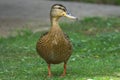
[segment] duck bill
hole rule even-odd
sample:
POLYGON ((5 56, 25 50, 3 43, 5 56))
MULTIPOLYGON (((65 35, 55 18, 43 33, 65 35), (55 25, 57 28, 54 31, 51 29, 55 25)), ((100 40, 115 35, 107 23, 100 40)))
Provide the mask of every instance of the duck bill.
POLYGON ((66 17, 67 17, 71 19, 77 19, 77 18, 68 13, 67 12, 66 17))

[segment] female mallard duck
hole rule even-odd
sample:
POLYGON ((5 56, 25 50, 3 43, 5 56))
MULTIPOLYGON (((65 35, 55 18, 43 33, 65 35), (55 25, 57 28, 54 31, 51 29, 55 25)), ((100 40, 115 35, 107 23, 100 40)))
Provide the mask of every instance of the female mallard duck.
POLYGON ((71 43, 68 38, 63 32, 59 26, 58 21, 60 17, 64 16, 72 19, 76 19, 76 17, 72 16, 71 15, 67 13, 67 10, 63 5, 59 4, 54 4, 52 7, 50 12, 51 26, 50 31, 45 34, 41 36, 41 37, 37 43, 36 47, 37 51, 42 58, 47 62, 48 66, 48 76, 49 76, 53 75, 51 73, 50 64, 57 64, 63 62, 64 62, 64 70, 62 76, 65 76, 66 74, 66 64, 68 60, 71 55, 72 51, 72 47, 71 43))

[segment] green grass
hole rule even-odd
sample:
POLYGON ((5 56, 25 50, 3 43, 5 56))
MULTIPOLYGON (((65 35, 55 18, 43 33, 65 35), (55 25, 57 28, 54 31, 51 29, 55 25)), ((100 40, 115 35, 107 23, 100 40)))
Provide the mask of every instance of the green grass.
POLYGON ((63 64, 53 65, 52 66, 52 72, 54 76, 51 78, 47 78, 47 65, 44 60, 40 58, 36 52, 36 43, 41 33, 40 32, 36 33, 32 33, 31 31, 27 30, 23 30, 22 32, 18 32, 18 35, 14 37, 2 38, 0 38, 0 80, 85 80, 89 79, 96 80, 119 80, 120 78, 120 23, 120 19, 118 18, 103 18, 96 17, 92 18, 86 18, 83 20, 70 23, 60 23, 62 29, 69 35, 71 40, 73 44, 73 50, 74 48, 73 54, 69 60, 68 63, 67 73, 66 77, 62 78, 59 77, 63 70, 63 64))

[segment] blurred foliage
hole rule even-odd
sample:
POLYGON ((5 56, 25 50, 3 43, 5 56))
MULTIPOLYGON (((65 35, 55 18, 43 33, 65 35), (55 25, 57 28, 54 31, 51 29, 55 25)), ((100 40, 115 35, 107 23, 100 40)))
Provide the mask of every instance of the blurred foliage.
POLYGON ((107 4, 120 5, 120 0, 60 0, 63 1, 74 1, 83 2, 92 3, 103 4, 107 4))

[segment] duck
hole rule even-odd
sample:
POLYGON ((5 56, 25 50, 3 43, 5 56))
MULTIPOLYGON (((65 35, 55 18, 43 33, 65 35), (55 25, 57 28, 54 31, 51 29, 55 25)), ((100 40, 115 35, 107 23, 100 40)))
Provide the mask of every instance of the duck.
POLYGON ((76 20, 77 18, 73 16, 69 13, 68 12, 66 8, 66 7, 61 4, 56 4, 52 5, 50 12, 50 16, 51 26, 49 30, 49 31, 42 35, 41 36, 36 45, 36 49, 38 54, 39 54, 41 58, 43 58, 47 64, 48 68, 48 76, 50 77, 52 76, 51 69, 51 64, 58 64, 63 62, 64 63, 63 68, 64 68, 63 72, 61 76, 65 76, 66 74, 67 64, 68 60, 70 57, 72 53, 72 44, 69 38, 62 30, 59 25, 59 23, 58 23, 60 18, 62 17, 66 17, 71 19, 75 19, 76 20))

